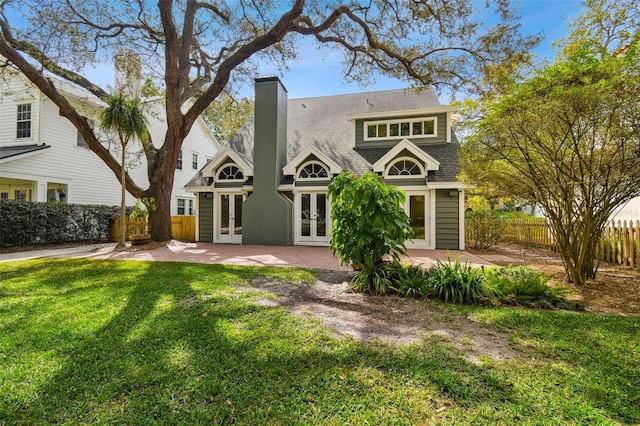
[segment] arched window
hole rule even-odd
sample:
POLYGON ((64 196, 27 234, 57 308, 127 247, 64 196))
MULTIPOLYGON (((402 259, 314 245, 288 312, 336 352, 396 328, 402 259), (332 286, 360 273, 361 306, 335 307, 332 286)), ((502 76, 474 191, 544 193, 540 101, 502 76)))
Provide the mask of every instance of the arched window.
POLYGON ((326 169, 322 164, 315 162, 310 162, 302 166, 299 171, 299 178, 303 179, 307 179, 328 178, 328 174, 326 169))
POLYGON ((390 166, 387 172, 387 176, 410 176, 423 175, 424 172, 421 166, 411 159, 405 158, 397 161, 390 166))
POLYGON ((234 164, 230 164, 221 168, 218 173, 217 180, 244 180, 244 176, 241 170, 234 164))

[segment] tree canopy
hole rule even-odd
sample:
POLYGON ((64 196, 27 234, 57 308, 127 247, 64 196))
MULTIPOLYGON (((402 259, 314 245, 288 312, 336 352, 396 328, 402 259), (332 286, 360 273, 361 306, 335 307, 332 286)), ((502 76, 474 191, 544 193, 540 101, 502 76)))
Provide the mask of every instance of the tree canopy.
POLYGON ((285 3, 271 0, 220 2, 189 0, 160 0, 156 3, 139 1, 55 0, 1 0, 0 5, 0 54, 16 67, 59 107, 61 114, 75 125, 89 146, 117 175, 119 168, 118 160, 101 144, 87 122, 47 77, 53 75, 84 88, 105 101, 110 91, 89 80, 82 72, 86 65, 109 60, 124 47, 140 55, 144 75, 154 76, 165 97, 167 131, 164 140, 144 147, 148 167, 149 187, 143 188, 127 176, 126 187, 134 197, 155 197, 157 209, 150 216, 152 237, 160 241, 172 238, 169 214, 170 193, 175 167, 182 144, 194 122, 220 94, 253 77, 258 63, 270 62, 277 70, 296 58, 300 36, 312 39, 320 46, 342 51, 345 78, 358 81, 369 81, 376 70, 382 74, 411 81, 416 86, 482 91, 487 89, 485 76, 490 69, 514 69, 514 65, 528 60, 528 50, 538 42, 538 36, 524 36, 519 33, 517 18, 509 0, 483 4, 461 0, 314 1, 297 0, 285 3))
MULTIPOLYGON (((569 280, 580 285, 586 278, 595 277, 597 266, 594 262, 596 245, 603 228, 615 207, 640 194, 640 85, 639 53, 640 31, 637 26, 635 32, 621 38, 610 35, 608 39, 616 39, 625 46, 622 50, 600 42, 587 42, 581 36, 590 33, 585 27, 570 44, 572 53, 568 58, 566 49, 557 62, 546 67, 524 82, 514 84, 495 102, 488 102, 479 106, 479 118, 463 148, 463 172, 471 182, 485 189, 520 197, 542 206, 564 261, 569 280), (596 45, 612 50, 592 49, 596 45)), ((591 10, 588 15, 596 16, 591 10)))

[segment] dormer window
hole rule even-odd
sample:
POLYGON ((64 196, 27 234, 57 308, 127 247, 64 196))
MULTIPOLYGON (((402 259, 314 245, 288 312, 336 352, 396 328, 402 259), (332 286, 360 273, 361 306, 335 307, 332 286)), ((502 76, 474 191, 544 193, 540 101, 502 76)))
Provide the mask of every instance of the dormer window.
POLYGON ((434 117, 422 117, 420 118, 394 120, 390 120, 371 122, 365 122, 365 140, 375 140, 414 137, 433 137, 437 136, 437 119, 434 117))
POLYGON ((416 162, 412 159, 408 158, 403 158, 396 161, 387 169, 386 176, 391 177, 418 176, 424 175, 424 171, 422 167, 416 162))
POLYGON ((321 164, 317 162, 309 162, 301 167, 298 176, 301 179, 311 179, 328 178, 328 174, 326 168, 321 164))
POLYGON ((240 181, 244 180, 244 174, 237 165, 233 164, 228 164, 230 165, 223 166, 219 171, 217 176, 217 180, 234 181, 240 181))

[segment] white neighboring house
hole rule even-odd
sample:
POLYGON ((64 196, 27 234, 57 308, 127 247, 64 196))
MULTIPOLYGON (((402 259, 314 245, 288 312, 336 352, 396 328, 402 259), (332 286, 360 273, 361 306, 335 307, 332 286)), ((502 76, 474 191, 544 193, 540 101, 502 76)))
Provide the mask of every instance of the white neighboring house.
MULTIPOLYGON (((52 200, 76 204, 120 205, 121 191, 119 180, 97 155, 89 149, 75 127, 60 114, 57 106, 18 71, 6 68, 0 76, 0 198, 43 202, 52 200)), ((220 149, 220 145, 201 118, 196 122, 183 144, 181 158, 176 171, 172 192, 171 215, 195 215, 195 194, 183 191, 184 186, 201 167, 220 149)), ((62 94, 88 118, 98 124, 98 113, 106 104, 90 93, 62 81, 53 80, 62 94)), ((162 99, 142 100, 154 145, 159 146, 163 143, 166 129, 162 99)), ((145 155, 140 155, 139 160, 129 168, 129 174, 142 188, 148 185, 145 155)), ((101 138, 117 159, 120 158, 118 141, 113 140, 110 145, 105 136, 101 138)), ((136 199, 127 192, 127 205, 133 205, 136 199)))
POLYGON ((640 220, 640 197, 635 197, 624 204, 617 209, 616 210, 611 217, 611 220, 619 221, 632 221, 634 222, 640 220))

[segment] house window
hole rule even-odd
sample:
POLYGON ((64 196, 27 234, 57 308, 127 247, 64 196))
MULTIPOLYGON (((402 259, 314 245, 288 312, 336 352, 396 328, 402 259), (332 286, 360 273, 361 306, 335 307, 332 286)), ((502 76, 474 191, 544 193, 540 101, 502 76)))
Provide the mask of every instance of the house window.
POLYGON ((437 136, 436 131, 436 118, 427 118, 423 117, 421 118, 398 120, 390 120, 378 122, 365 122, 366 132, 365 140, 388 139, 409 137, 413 136, 428 137, 433 137, 437 136))
POLYGON ((19 104, 17 107, 17 138, 31 138, 31 130, 32 108, 32 104, 19 104))
POLYGON ((299 174, 299 178, 305 179, 327 178, 328 174, 324 166, 319 163, 315 162, 310 162, 312 163, 308 163, 301 168, 299 174))
POLYGON ((411 159, 400 159, 394 163, 390 166, 387 172, 387 176, 410 176, 423 175, 424 173, 421 166, 411 159))
POLYGON ((188 202, 188 215, 194 215, 194 201, 191 199, 189 199, 188 202))
POLYGON ((196 170, 198 169, 198 154, 194 153, 192 153, 192 168, 196 170))
MULTIPOLYGON (((76 146, 87 148, 88 148, 88 145, 79 131, 76 128, 76 135, 77 133, 76 142, 76 146)), ((94 121, 90 119, 86 119, 90 127, 93 129, 95 128, 95 123, 94 121)))
POLYGON ((7 192, 1 192, 0 195, 0 199, 8 199, 9 197, 9 193, 7 192))
POLYGON ((178 161, 177 159, 176 169, 181 170, 182 170, 182 162, 183 158, 182 154, 182 150, 179 151, 178 161))
POLYGON ((235 165, 227 165, 219 170, 217 180, 244 180, 244 176, 241 170, 235 165))
POLYGON ((185 202, 186 200, 182 198, 178 198, 177 201, 177 215, 185 215, 185 202))

